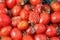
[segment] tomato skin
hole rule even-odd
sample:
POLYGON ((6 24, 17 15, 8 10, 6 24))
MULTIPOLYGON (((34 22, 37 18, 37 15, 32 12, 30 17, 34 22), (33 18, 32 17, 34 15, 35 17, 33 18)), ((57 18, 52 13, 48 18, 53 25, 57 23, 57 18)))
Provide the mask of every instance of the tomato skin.
POLYGON ((10 17, 5 14, 1 14, 0 17, 0 26, 6 26, 10 24, 11 22, 11 21, 10 17))
POLYGON ((51 14, 51 22, 56 23, 60 22, 60 12, 55 12, 51 14))
POLYGON ((23 9, 22 11, 21 9, 20 16, 23 20, 28 20, 29 15, 28 12, 29 11, 27 11, 23 9))
POLYGON ((51 40, 60 40, 58 37, 53 37, 51 38, 49 39, 51 40))
POLYGON ((10 35, 12 36, 10 37, 14 40, 21 40, 22 38, 22 32, 16 28, 13 28, 10 35))
POLYGON ((17 5, 20 5, 21 4, 23 0, 16 0, 17 5))
POLYGON ((8 36, 10 33, 12 29, 12 27, 11 26, 7 26, 2 28, 1 28, 0 32, 1 36, 8 36))
POLYGON ((11 11, 13 16, 18 16, 22 8, 20 7, 22 6, 14 6, 11 11))
POLYGON ((38 23, 39 23, 39 14, 37 12, 31 11, 29 14, 29 21, 30 21, 35 24, 38 23))
POLYGON ((58 2, 53 2, 51 5, 51 7, 53 10, 54 11, 60 11, 60 3, 58 2))
POLYGON ((40 14, 40 21, 39 22, 40 24, 44 24, 45 25, 49 23, 50 19, 50 14, 46 13, 48 12, 44 12, 40 14))
POLYGON ((30 2, 33 6, 34 5, 38 4, 42 2, 42 0, 30 0, 30 2))
POLYGON ((34 40, 48 40, 47 36, 43 34, 37 34, 34 36, 34 40))
POLYGON ((0 40, 12 40, 12 38, 8 37, 4 37, 0 40))
POLYGON ((22 21, 21 17, 19 16, 15 16, 17 17, 12 17, 12 25, 13 27, 17 27, 18 22, 22 21))
POLYGON ((32 36, 31 36, 27 34, 25 34, 22 39, 23 40, 33 40, 32 36))
POLYGON ((17 26, 18 29, 21 30, 26 30, 29 26, 28 22, 26 21, 20 21, 17 26))
POLYGON ((6 7, 6 3, 0 3, 0 7, 6 7))
POLYGON ((56 27, 52 26, 47 26, 47 29, 46 34, 48 37, 52 37, 56 36, 57 32, 56 31, 56 27))
POLYGON ((10 7, 10 9, 16 4, 16 0, 6 0, 6 3, 9 9, 10 7))
POLYGON ((0 14, 6 14, 7 12, 5 7, 0 7, 0 14))
POLYGON ((47 30, 46 29, 45 25, 41 24, 36 24, 35 23, 34 28, 37 34, 43 33, 47 30))

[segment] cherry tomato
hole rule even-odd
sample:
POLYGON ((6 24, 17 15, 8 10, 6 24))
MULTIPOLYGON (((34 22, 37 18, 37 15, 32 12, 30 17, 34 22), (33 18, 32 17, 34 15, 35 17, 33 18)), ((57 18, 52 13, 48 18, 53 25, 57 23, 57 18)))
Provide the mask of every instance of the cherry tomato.
POLYGON ((10 17, 5 14, 1 14, 0 17, 0 26, 6 26, 10 24, 11 22, 11 21, 10 17))
POLYGON ((23 36, 22 40, 33 40, 32 36, 31 36, 27 34, 23 36))
POLYGON ((54 2, 51 4, 51 8, 55 11, 60 11, 60 2, 54 2))
POLYGON ((60 12, 55 12, 51 14, 51 22, 56 23, 60 22, 60 12))
POLYGON ((29 26, 27 21, 20 21, 17 25, 18 29, 20 30, 24 30, 28 28, 29 26))
POLYGON ((22 11, 21 9, 20 16, 23 20, 28 20, 29 15, 28 12, 29 11, 27 11, 23 9, 22 11))
POLYGON ((7 12, 5 7, 0 7, 0 14, 6 14, 7 12))
POLYGON ((47 29, 46 34, 48 37, 52 37, 56 36, 57 32, 56 33, 56 28, 53 26, 48 26, 47 29))
POLYGON ((47 24, 48 24, 50 20, 50 15, 46 12, 44 12, 40 14, 40 19, 39 23, 42 24, 46 25, 47 24))
POLYGON ((0 7, 6 7, 6 3, 0 3, 0 7))
POLYGON ((51 38, 49 39, 51 40, 60 40, 58 37, 53 37, 51 38))
POLYGON ((42 0, 30 0, 30 2, 33 6, 34 5, 38 4, 42 2, 42 0))
POLYGON ((35 23, 34 28, 37 34, 42 33, 43 33, 47 30, 46 29, 45 25, 41 24, 36 24, 35 23))
POLYGON ((22 21, 21 17, 19 16, 15 16, 17 17, 12 17, 12 23, 13 27, 17 27, 18 22, 22 21))
POLYGON ((12 40, 12 38, 8 37, 4 37, 0 40, 12 40))
POLYGON ((13 28, 10 35, 12 36, 10 37, 14 40, 21 40, 22 38, 22 32, 17 29, 18 28, 13 28))
POLYGON ((29 15, 29 21, 30 21, 35 24, 38 23, 39 23, 39 14, 37 12, 31 11, 29 15))
POLYGON ((14 8, 12 7, 16 4, 16 0, 6 0, 6 5, 7 3, 8 8, 14 8))
POLYGON ((34 40, 48 40, 46 35, 42 34, 38 34, 34 36, 34 40))
POLYGON ((20 5, 21 4, 23 0, 16 0, 17 5, 20 5))
POLYGON ((18 16, 22 8, 20 7, 22 6, 15 6, 11 9, 13 10, 11 11, 13 16, 18 16))

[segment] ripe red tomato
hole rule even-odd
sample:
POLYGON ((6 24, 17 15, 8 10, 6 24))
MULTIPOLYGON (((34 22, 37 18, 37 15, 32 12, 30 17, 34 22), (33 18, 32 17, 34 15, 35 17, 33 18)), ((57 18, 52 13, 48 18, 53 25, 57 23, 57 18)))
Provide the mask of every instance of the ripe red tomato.
POLYGON ((10 33, 12 29, 12 27, 11 26, 7 26, 2 28, 1 27, 0 34, 2 36, 8 36, 10 33))
POLYGON ((46 13, 48 12, 44 12, 40 14, 40 19, 39 23, 42 24, 46 25, 47 24, 50 22, 50 14, 46 13))
POLYGON ((8 37, 2 37, 1 40, 12 40, 12 38, 8 37))
POLYGON ((60 12, 55 12, 51 14, 51 22, 56 23, 60 22, 60 12))
POLYGON ((42 33, 44 33, 46 30, 46 26, 42 24, 36 24, 35 23, 34 28, 37 34, 42 33))
POLYGON ((16 0, 6 0, 7 7, 10 8, 14 8, 12 7, 16 4, 16 0))
POLYGON ((42 2, 42 0, 30 0, 30 2, 33 6, 34 5, 38 4, 42 2))
POLYGON ((20 7, 22 6, 14 6, 11 11, 13 16, 18 16, 22 8, 20 7))
POLYGON ((17 27, 18 22, 22 21, 21 17, 19 16, 15 16, 17 17, 12 17, 12 25, 13 27, 17 27))
POLYGON ((10 37, 14 40, 21 40, 22 38, 22 32, 16 28, 13 28, 10 35, 12 36, 10 37))
POLYGON ((23 36, 22 40, 33 40, 32 36, 31 36, 27 34, 23 36))
POLYGON ((20 5, 21 4, 23 0, 16 0, 17 5, 20 5))
POLYGON ((28 20, 29 15, 28 11, 27 11, 23 9, 22 11, 21 9, 20 16, 23 20, 28 20))
POLYGON ((0 3, 0 7, 6 7, 6 3, 0 3))
POLYGON ((37 12, 31 11, 29 15, 29 21, 30 21, 35 24, 38 23, 39 23, 39 14, 37 12))
POLYGON ((53 26, 48 26, 47 29, 46 34, 48 37, 52 37, 56 36, 57 32, 56 28, 53 26))
POLYGON ((53 37, 51 38, 49 39, 51 40, 60 40, 58 37, 53 37))
POLYGON ((20 21, 17 25, 18 29, 20 30, 24 30, 28 28, 29 26, 27 21, 20 21))
POLYGON ((11 22, 11 21, 10 17, 5 14, 1 14, 0 17, 0 26, 6 26, 10 24, 11 22))
POLYGON ((43 34, 38 34, 34 36, 34 40, 48 40, 47 36, 43 34))
POLYGON ((60 2, 54 2, 51 4, 51 8, 55 11, 60 11, 60 2))
POLYGON ((6 14, 7 12, 5 7, 0 7, 0 14, 6 14))

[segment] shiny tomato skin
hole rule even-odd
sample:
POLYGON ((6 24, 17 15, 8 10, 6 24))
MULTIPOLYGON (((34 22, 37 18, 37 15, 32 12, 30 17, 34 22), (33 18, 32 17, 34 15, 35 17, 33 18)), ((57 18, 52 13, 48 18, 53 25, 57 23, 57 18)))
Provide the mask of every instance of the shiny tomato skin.
POLYGON ((13 27, 17 27, 18 22, 22 21, 21 17, 19 16, 15 16, 17 17, 12 17, 12 25, 13 27))
POLYGON ((16 0, 6 0, 7 7, 11 9, 12 8, 14 8, 12 7, 16 4, 16 0))
POLYGON ((20 30, 26 30, 29 26, 29 25, 27 21, 21 21, 17 24, 17 28, 20 30))
POLYGON ((17 5, 20 5, 21 4, 23 0, 16 0, 17 5))
POLYGON ((58 37, 51 37, 50 40, 60 40, 58 37))
POLYGON ((56 23, 60 22, 60 12, 55 12, 51 14, 51 22, 56 23))
POLYGON ((44 12, 40 14, 40 19, 39 23, 42 24, 46 25, 47 24, 50 22, 50 14, 46 13, 48 12, 44 12))
POLYGON ((47 29, 46 34, 48 37, 52 37, 56 36, 57 32, 56 31, 56 27, 52 26, 47 26, 47 29))
POLYGON ((60 2, 54 2, 51 4, 51 8, 54 10, 52 11, 60 11, 60 2))
POLYGON ((22 39, 23 40, 33 40, 33 37, 28 34, 25 34, 22 39))
POLYGON ((35 24, 34 27, 36 33, 39 34, 44 33, 46 30, 46 26, 42 24, 35 24))
POLYGON ((34 5, 38 4, 42 2, 42 0, 30 0, 30 2, 33 6, 34 5))
POLYGON ((0 14, 6 14, 7 12, 5 7, 0 7, 0 14))
POLYGON ((0 7, 6 7, 6 3, 0 3, 0 7))
POLYGON ((22 8, 20 7, 22 6, 14 6, 11 11, 13 16, 18 16, 22 8))
POLYGON ((2 28, 1 28, 0 32, 1 36, 8 36, 10 33, 12 29, 12 27, 11 26, 7 26, 2 28))
POLYGON ((11 20, 10 17, 5 14, 1 14, 0 17, 0 26, 6 26, 10 24, 11 24, 11 20))
POLYGON ((34 40, 48 40, 47 36, 43 34, 37 34, 34 36, 34 40))
POLYGON ((4 37, 0 39, 2 40, 12 40, 12 38, 11 38, 7 36, 8 37, 4 37))
POLYGON ((34 24, 39 23, 39 16, 38 12, 31 11, 29 14, 29 21, 30 21, 34 24))
POLYGON ((16 28, 13 28, 10 35, 13 40, 21 40, 22 38, 22 32, 16 28))
POLYGON ((22 11, 21 9, 20 16, 23 20, 28 20, 29 15, 28 11, 23 9, 22 11))

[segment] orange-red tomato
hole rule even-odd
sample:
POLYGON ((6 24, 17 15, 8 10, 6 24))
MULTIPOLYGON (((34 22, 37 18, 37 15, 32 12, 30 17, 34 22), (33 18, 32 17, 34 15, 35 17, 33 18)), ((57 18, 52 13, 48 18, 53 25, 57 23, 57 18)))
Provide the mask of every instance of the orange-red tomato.
POLYGON ((12 40, 12 38, 8 37, 2 37, 1 40, 12 40))

